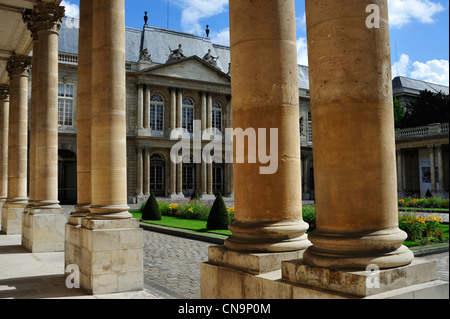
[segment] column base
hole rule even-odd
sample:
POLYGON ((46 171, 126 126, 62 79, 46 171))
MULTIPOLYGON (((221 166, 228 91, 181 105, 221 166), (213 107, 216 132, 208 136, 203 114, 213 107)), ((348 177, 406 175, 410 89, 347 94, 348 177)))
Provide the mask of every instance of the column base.
POLYGON ((225 242, 225 247, 231 250, 258 253, 276 253, 303 250, 311 246, 311 242, 307 238, 306 232, 309 226, 305 221, 288 221, 276 223, 269 223, 249 224, 238 222, 234 223, 228 227, 233 234, 225 242))
POLYGON ((376 264, 379 269, 385 269, 404 266, 412 262, 414 258, 413 253, 406 247, 401 244, 407 239, 406 233, 397 228, 393 228, 370 232, 346 234, 332 234, 323 232, 318 229, 308 235, 313 245, 305 251, 304 258, 309 265, 317 267, 337 269, 366 269, 368 265, 376 264))
POLYGON ((66 226, 66 267, 70 264, 77 265, 80 271, 80 287, 92 295, 118 293, 143 290, 143 235, 137 219, 119 220, 92 220, 84 218, 70 218, 66 226))
POLYGON ((372 282, 373 272, 363 271, 341 271, 307 266, 301 256, 303 251, 298 252, 299 259, 282 261, 287 255, 282 257, 278 254, 253 254, 237 252, 230 253, 225 247, 215 247, 209 250, 209 261, 201 264, 201 294, 203 299, 396 299, 425 299, 429 298, 438 299, 449 299, 449 283, 437 280, 437 262, 415 261, 410 265, 398 268, 379 271, 380 282, 379 288, 368 288, 366 282, 372 282), (269 267, 263 265, 274 265, 269 267))
POLYGON ((407 266, 381 270, 369 267, 368 270, 358 271, 329 269, 309 266, 303 259, 283 262, 282 275, 283 280, 297 286, 296 293, 299 298, 320 298, 334 296, 341 298, 396 299, 449 299, 448 282, 437 280, 437 261, 431 261, 415 260, 407 266))
POLYGON ((200 199, 205 200, 215 200, 216 196, 213 194, 209 194, 203 193, 200 195, 200 199))
POLYGON ((169 198, 172 199, 183 199, 185 198, 184 194, 177 194, 173 193, 169 195, 169 198))
POLYGON ((64 239, 65 225, 67 221, 67 217, 62 212, 60 208, 50 209, 44 209, 35 207, 23 212, 22 223, 22 246, 26 249, 33 253, 58 252, 64 252, 64 239))
POLYGON ((22 215, 25 209, 25 205, 12 205, 5 203, 1 210, 1 233, 8 235, 18 235, 22 234, 22 215))

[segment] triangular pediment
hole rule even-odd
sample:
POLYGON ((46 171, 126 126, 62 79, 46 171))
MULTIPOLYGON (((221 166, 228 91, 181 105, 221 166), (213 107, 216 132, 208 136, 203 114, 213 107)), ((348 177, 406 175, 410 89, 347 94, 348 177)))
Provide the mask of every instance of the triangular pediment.
POLYGON ((191 56, 193 57, 184 58, 180 60, 170 62, 143 70, 142 73, 149 75, 156 75, 195 81, 209 82, 225 84, 230 84, 230 77, 219 69, 213 66, 212 65, 196 56, 191 56))

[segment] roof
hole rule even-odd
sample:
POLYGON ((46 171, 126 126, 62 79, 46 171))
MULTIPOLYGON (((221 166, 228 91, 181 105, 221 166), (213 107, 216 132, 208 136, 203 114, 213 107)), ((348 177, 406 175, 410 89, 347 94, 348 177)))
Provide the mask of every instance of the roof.
POLYGON ((432 83, 409 78, 400 76, 393 79, 393 88, 394 92, 398 92, 402 91, 411 93, 418 94, 422 91, 428 90, 434 93, 438 93, 441 92, 449 96, 449 87, 432 83))
MULTIPOLYGON (((151 59, 154 64, 165 65, 168 59, 170 52, 169 48, 173 50, 177 48, 181 43, 183 52, 186 57, 196 56, 201 59, 210 49, 212 55, 219 58, 217 61, 217 67, 223 73, 228 74, 229 70, 230 56, 230 47, 212 43, 210 38, 198 36, 192 34, 145 25, 143 29, 139 29, 126 27, 126 62, 138 62, 140 57, 141 50, 147 49, 151 59)), ((74 18, 64 18, 60 32, 59 43, 59 52, 63 53, 78 54, 78 30, 79 20, 74 18)), ((309 76, 308 67, 298 65, 299 84, 299 88, 309 91, 309 76)))

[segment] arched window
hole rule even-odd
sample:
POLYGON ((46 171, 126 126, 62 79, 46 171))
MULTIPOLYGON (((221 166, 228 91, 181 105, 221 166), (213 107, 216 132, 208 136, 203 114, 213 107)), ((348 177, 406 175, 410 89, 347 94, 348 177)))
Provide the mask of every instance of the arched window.
POLYGON ((222 131, 222 107, 220 103, 216 101, 213 101, 212 106, 212 127, 219 130, 220 131, 222 131))
POLYGON ((165 193, 165 177, 164 179, 165 163, 163 157, 158 154, 153 154, 150 159, 150 191, 154 194, 158 196, 163 196, 165 193))
POLYGON ((194 111, 194 103, 191 99, 187 98, 183 98, 182 109, 182 126, 183 128, 188 130, 189 133, 193 133, 193 129, 194 111))
POLYGON ((157 95, 152 95, 150 99, 150 126, 153 131, 163 131, 164 129, 164 100, 161 96, 156 94, 157 95))

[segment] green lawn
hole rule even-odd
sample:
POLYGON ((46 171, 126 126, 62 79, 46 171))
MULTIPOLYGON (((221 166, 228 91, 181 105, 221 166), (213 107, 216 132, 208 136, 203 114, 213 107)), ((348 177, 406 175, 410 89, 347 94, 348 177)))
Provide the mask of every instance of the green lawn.
MULTIPOLYGON (((158 221, 141 221, 144 223, 152 225, 168 227, 181 229, 191 231, 208 234, 215 235, 221 235, 230 236, 232 231, 226 230, 208 230, 206 227, 207 221, 181 219, 176 217, 162 216, 162 220, 158 221)), ((133 218, 141 219, 142 213, 135 211, 131 211, 133 218)))
MULTIPOLYGON (((232 231, 226 230, 208 230, 206 227, 207 221, 181 219, 176 217, 162 216, 162 220, 158 221, 141 221, 142 223, 152 225, 181 229, 181 230, 190 231, 198 233, 202 233, 214 236, 230 236, 232 231)), ((447 239, 447 243, 448 245, 449 231, 449 225, 441 224, 441 229, 447 239)), ((405 241, 404 243, 407 247, 411 247, 420 246, 420 243, 412 241, 405 241)), ((134 218, 141 219, 142 215, 139 211, 130 211, 134 218)), ((436 245, 440 245, 437 242, 436 245)))

